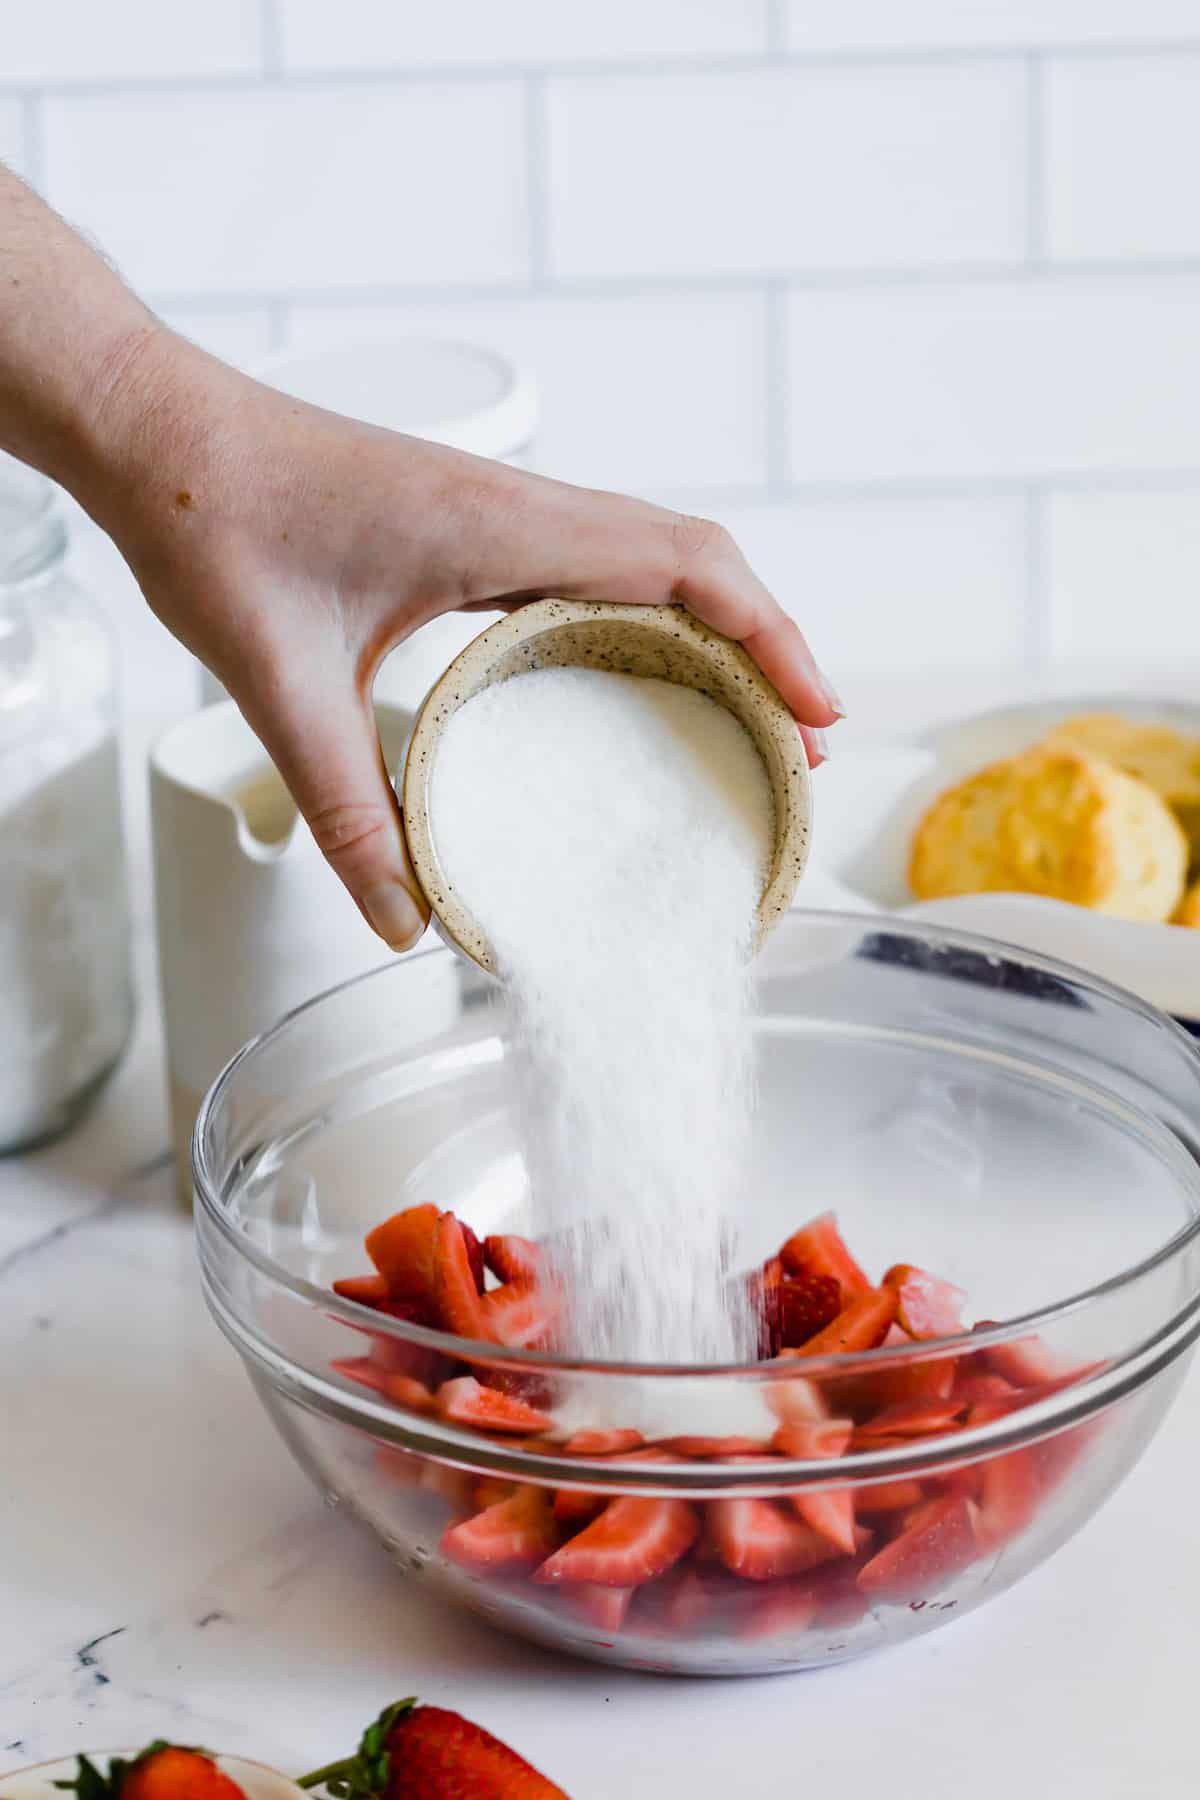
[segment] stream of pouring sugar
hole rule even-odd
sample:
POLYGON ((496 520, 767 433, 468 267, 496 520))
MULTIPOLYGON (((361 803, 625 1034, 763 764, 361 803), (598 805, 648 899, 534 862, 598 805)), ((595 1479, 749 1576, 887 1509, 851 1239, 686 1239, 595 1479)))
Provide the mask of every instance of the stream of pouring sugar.
POLYGON ((726 1281, 737 1227, 752 1102, 748 948, 773 842, 773 802, 762 761, 741 724, 708 697, 668 682, 576 668, 554 668, 521 675, 473 696, 449 721, 434 765, 431 804, 441 865, 491 941, 510 999, 518 1096, 536 1232, 552 1237, 568 1302, 564 1348, 597 1360, 704 1364, 752 1358, 755 1326, 740 1285, 726 1281))

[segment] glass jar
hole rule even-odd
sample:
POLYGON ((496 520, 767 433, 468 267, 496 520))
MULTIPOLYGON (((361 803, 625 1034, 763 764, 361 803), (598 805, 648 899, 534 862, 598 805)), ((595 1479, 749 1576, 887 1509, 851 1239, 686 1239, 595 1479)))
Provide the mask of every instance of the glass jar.
POLYGON ((75 1121, 115 1068, 129 1038, 133 1016, 129 907, 121 819, 117 731, 115 649, 105 618, 65 571, 66 533, 52 484, 0 453, 0 1153, 30 1148, 59 1134, 75 1121))

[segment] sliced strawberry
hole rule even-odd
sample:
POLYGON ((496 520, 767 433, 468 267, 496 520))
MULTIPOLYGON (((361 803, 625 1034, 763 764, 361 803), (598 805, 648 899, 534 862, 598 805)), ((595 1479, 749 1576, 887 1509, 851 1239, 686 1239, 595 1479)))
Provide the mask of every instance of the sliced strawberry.
POLYGON ((443 1384, 436 1396, 437 1411, 447 1422, 505 1434, 538 1432, 547 1429, 553 1422, 548 1416, 519 1398, 490 1387, 484 1388, 474 1377, 464 1376, 443 1384))
MULTIPOLYGON (((1036 1456, 1029 1449, 1019 1449, 987 1459, 981 1469, 976 1527, 981 1547, 986 1550, 1000 1549, 1024 1530, 1032 1522, 1040 1496, 1040 1486, 1036 1456)), ((968 1421, 969 1426, 987 1423, 995 1413, 984 1403, 973 1410, 968 1421)))
POLYGON ((368 1356, 334 1358, 329 1365, 335 1372, 364 1387, 381 1394, 386 1393, 387 1373, 368 1356))
POLYGON ((678 1569, 676 1577, 668 1577, 672 1584, 663 1597, 662 1622, 667 1631, 681 1635, 697 1632, 713 1621, 721 1607, 722 1595, 712 1576, 706 1575, 691 1565, 678 1569))
POLYGON ((753 1640, 790 1633, 799 1634, 811 1626, 818 1609, 819 1599, 810 1582, 802 1579, 776 1581, 754 1595, 739 1632, 742 1639, 753 1640))
POLYGON ((446 1331, 468 1339, 490 1341, 488 1329, 461 1225, 451 1212, 440 1214, 436 1221, 432 1257, 433 1304, 441 1327, 446 1331))
MULTIPOLYGON (((1020 1340, 989 1346, 982 1352, 989 1370, 1019 1388, 1044 1387, 1051 1393, 1092 1372, 1098 1365, 1072 1365, 1063 1357, 1050 1349, 1035 1335, 1020 1340)), ((977 1331, 994 1328, 993 1321, 981 1321, 973 1328, 977 1331)))
POLYGON ((389 1291, 386 1283, 381 1275, 364 1275, 334 1281, 332 1285, 333 1292, 345 1299, 367 1307, 375 1308, 383 1305, 389 1297, 389 1291))
POLYGON ((727 1458, 765 1458, 769 1453, 769 1443, 764 1439, 733 1435, 723 1436, 684 1435, 659 1441, 662 1449, 677 1457, 692 1460, 719 1460, 727 1458))
MULTIPOLYGON (((439 1373, 444 1372, 449 1365, 432 1349, 375 1331, 371 1336, 371 1360, 387 1373, 408 1376, 428 1386, 435 1385, 439 1373)), ((388 1299, 375 1311, 401 1322, 436 1328, 436 1321, 426 1307, 417 1302, 399 1301, 388 1299)))
POLYGON ((487 1335, 494 1341, 511 1348, 545 1348, 550 1344, 559 1309, 556 1300, 548 1291, 522 1282, 510 1282, 483 1294, 480 1304, 487 1335))
POLYGON ((974 1561, 978 1548, 971 1502, 960 1497, 949 1497, 923 1504, 910 1519, 902 1533, 869 1560, 858 1575, 858 1586, 875 1601, 904 1603, 933 1594, 974 1561))
POLYGON ((707 1507, 709 1535, 721 1561, 733 1574, 749 1580, 762 1581, 795 1575, 821 1564, 838 1553, 829 1540, 796 1515, 767 1499, 723 1499, 709 1502, 707 1507))
POLYGON ((781 1297, 783 1278, 783 1265, 779 1256, 768 1260, 761 1270, 754 1271, 744 1279, 746 1299, 752 1316, 758 1327, 758 1348, 760 1360, 771 1360, 777 1355, 782 1343, 781 1297))
POLYGON ((433 1204, 423 1204, 397 1213, 370 1232, 365 1239, 366 1250, 393 1298, 429 1302, 433 1295, 434 1255, 438 1210, 433 1204))
POLYGON ((780 1338, 781 1347, 796 1347, 804 1344, 836 1319, 842 1307, 842 1289, 835 1277, 811 1272, 782 1281, 779 1291, 780 1338))
POLYGON ((788 1239, 779 1253, 787 1274, 796 1277, 808 1275, 830 1276, 838 1281, 844 1303, 869 1290, 871 1285, 864 1272, 851 1255, 839 1232, 835 1214, 831 1211, 814 1219, 788 1239))
POLYGON ((519 1489, 518 1484, 493 1477, 484 1477, 475 1482, 472 1498, 476 1510, 481 1511, 511 1498, 519 1489))
POLYGON ((952 1395, 946 1398, 926 1397, 897 1402, 885 1407, 855 1429, 855 1445, 867 1448, 876 1440, 917 1439, 954 1429, 961 1421, 965 1409, 961 1400, 952 1395))
POLYGON ((434 1396, 428 1386, 418 1379, 402 1373, 386 1373, 383 1378, 383 1390, 391 1401, 402 1409, 420 1414, 428 1413, 434 1410, 434 1396))
POLYGON ((953 1390, 954 1397, 967 1409, 974 1405, 998 1400, 1011 1401, 1018 1391, 1001 1376, 989 1373, 972 1358, 970 1367, 966 1358, 961 1360, 955 1379, 953 1390))
POLYGON ((797 1372, 763 1386, 762 1395, 771 1412, 783 1424, 827 1421, 831 1416, 830 1407, 821 1389, 812 1379, 797 1372))
POLYGON ((533 1578, 540 1583, 584 1582, 616 1587, 635 1587, 664 1573, 683 1557, 699 1537, 701 1523, 694 1509, 681 1499, 622 1496, 611 1501, 592 1523, 540 1567, 533 1578))
POLYGON ((475 1281, 477 1292, 482 1296, 485 1286, 485 1259, 483 1246, 470 1226, 460 1221, 468 1261, 475 1281))
POLYGON ((858 1511, 867 1515, 905 1513, 922 1504, 927 1495, 920 1480, 902 1478, 894 1481, 860 1484, 855 1492, 858 1511))
POLYGON ((636 1589, 581 1583, 574 1586, 564 1584, 560 1590, 564 1602, 588 1623, 607 1636, 615 1636, 622 1629, 636 1589))
POLYGON ((474 1479, 467 1473, 427 1457, 421 1459, 420 1471, 417 1485, 445 1502, 454 1513, 468 1517, 475 1511, 473 1503, 474 1479))
POLYGON ((547 1495, 540 1488, 525 1486, 506 1499, 449 1528, 442 1537, 440 1548, 443 1555, 463 1568, 495 1572, 535 1568, 554 1549, 559 1537, 547 1495))
POLYGON ((639 1431, 631 1429, 583 1429, 574 1433, 562 1446, 562 1454, 587 1458, 601 1458, 624 1454, 643 1446, 644 1438, 639 1431))
POLYGON ((484 1240, 483 1251, 487 1265, 502 1282, 520 1282, 535 1283, 541 1274, 543 1257, 539 1246, 530 1239, 514 1234, 490 1235, 484 1240))
MULTIPOLYGON (((849 1556, 855 1552, 855 1500, 852 1488, 827 1488, 819 1486, 789 1494, 789 1502, 800 1518, 837 1548, 849 1556)), ((827 1421, 823 1423, 782 1426, 773 1439, 773 1448, 780 1454, 796 1460, 815 1460, 836 1458, 844 1454, 852 1436, 852 1425, 847 1421, 827 1421)))
POLYGON ((898 1296, 898 1317, 900 1325, 915 1340, 930 1340, 958 1335, 964 1330, 961 1315, 966 1299, 965 1293, 951 1284, 912 1265, 900 1264, 889 1269, 884 1278, 884 1285, 895 1288, 898 1296))
POLYGON ((787 1357, 809 1357, 860 1352, 874 1349, 881 1344, 896 1314, 897 1297, 893 1288, 870 1289, 854 1298, 824 1330, 819 1332, 800 1348, 783 1352, 787 1357))
POLYGON ((591 1490, 571 1489, 559 1489, 554 1492, 553 1509, 555 1518, 567 1526, 585 1523, 597 1517, 607 1503, 609 1496, 591 1490))

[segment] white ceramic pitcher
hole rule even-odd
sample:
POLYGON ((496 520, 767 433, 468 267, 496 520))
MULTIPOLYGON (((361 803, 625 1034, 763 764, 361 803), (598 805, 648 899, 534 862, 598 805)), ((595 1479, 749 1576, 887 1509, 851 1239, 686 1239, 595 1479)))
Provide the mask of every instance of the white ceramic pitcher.
MULTIPOLYGON (((387 962, 392 955, 361 918, 321 854, 260 744, 233 703, 226 701, 183 720, 157 741, 149 762, 159 956, 170 1107, 180 1198, 190 1205, 190 1137, 200 1100, 217 1073, 242 1044, 311 996, 387 962)), ((415 954, 430 958, 420 1006, 412 1021, 412 1040, 448 1027, 458 1015, 461 982, 452 957, 430 933, 415 954)), ((412 721, 407 711, 381 703, 376 711, 387 766, 393 773, 399 765, 412 721)))

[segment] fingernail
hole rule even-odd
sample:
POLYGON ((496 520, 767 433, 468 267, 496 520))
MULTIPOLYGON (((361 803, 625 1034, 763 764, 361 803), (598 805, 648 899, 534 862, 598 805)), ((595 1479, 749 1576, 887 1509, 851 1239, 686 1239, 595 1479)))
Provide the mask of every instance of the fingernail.
POLYGON ((386 882, 372 887, 363 894, 361 904, 373 928, 389 947, 398 951, 411 947, 422 934, 423 922, 411 895, 399 882, 386 882))
POLYGON ((829 760, 831 754, 826 732, 822 729, 815 728, 811 729, 811 739, 812 747, 823 761, 829 760))
POLYGON ((822 672, 818 670, 818 681, 823 696, 830 707, 841 718, 846 717, 846 708, 834 686, 822 672))

